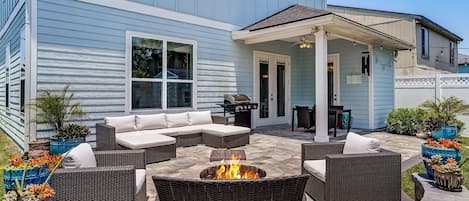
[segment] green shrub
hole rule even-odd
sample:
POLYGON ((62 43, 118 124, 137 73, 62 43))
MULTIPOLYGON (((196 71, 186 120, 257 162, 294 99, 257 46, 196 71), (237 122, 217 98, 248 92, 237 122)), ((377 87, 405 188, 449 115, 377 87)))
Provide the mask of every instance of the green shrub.
POLYGON ((399 108, 400 109, 395 109, 390 112, 387 117, 386 122, 386 128, 387 132, 398 134, 411 135, 416 135, 418 130, 423 130, 423 123, 427 118, 428 115, 427 112, 421 109, 399 108))

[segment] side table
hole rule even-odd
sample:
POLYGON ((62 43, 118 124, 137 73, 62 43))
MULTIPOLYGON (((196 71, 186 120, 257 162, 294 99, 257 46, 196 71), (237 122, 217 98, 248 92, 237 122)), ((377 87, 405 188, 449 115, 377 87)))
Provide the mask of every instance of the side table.
POLYGON ((462 192, 451 192, 438 189, 435 185, 433 180, 427 178, 426 174, 412 173, 412 180, 415 186, 415 201, 442 201, 442 197, 446 201, 467 201, 469 197, 469 191, 463 186, 462 192))

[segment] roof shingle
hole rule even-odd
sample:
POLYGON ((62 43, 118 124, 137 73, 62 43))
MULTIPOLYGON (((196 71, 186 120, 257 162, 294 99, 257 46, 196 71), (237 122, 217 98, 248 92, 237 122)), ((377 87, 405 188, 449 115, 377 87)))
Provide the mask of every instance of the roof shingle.
POLYGON ((242 29, 243 30, 253 31, 257 30, 271 27, 285 24, 300 21, 314 18, 326 15, 333 14, 330 12, 326 11, 303 6, 299 5, 293 5, 268 17, 242 29))

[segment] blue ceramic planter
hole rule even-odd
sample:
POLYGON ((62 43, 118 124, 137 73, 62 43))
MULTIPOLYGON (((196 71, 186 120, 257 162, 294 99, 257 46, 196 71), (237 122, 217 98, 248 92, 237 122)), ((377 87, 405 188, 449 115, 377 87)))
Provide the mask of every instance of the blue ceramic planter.
POLYGON ((445 139, 449 139, 451 140, 456 138, 457 134, 457 128, 456 126, 452 126, 446 125, 447 126, 443 126, 440 130, 435 131, 431 131, 432 138, 435 140, 441 139, 441 138, 445 139))
POLYGON ((77 138, 63 138, 51 137, 50 140, 50 150, 51 154, 55 154, 54 155, 66 153, 66 152, 82 143, 85 143, 86 141, 85 137, 77 138))
MULTIPOLYGON (((448 158, 452 158, 456 160, 459 164, 461 161, 461 155, 460 151, 457 150, 452 148, 438 148, 425 145, 427 144, 422 144, 421 148, 422 152, 422 157, 430 159, 433 155, 438 155, 442 156, 442 162, 445 164, 448 158)), ((434 172, 431 168, 429 164, 427 164, 424 160, 424 164, 427 171, 427 174, 430 178, 434 178, 434 172)))
MULTIPOLYGON (((40 184, 44 183, 48 176, 49 176, 50 172, 47 168, 47 166, 42 166, 38 167, 30 168, 26 169, 26 173, 24 179, 24 185, 26 186, 32 184, 40 184)), ((12 190, 12 188, 16 180, 20 181, 21 183, 25 169, 15 169, 9 170, 5 168, 3 169, 4 177, 4 186, 6 191, 12 190)))

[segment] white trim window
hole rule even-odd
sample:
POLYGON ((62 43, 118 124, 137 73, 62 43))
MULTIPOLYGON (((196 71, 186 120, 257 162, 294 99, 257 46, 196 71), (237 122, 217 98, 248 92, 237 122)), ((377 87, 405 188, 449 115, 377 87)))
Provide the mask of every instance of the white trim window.
POLYGON ((175 38, 134 32, 127 32, 127 67, 128 85, 127 102, 128 106, 131 111, 140 110, 157 110, 180 109, 192 109, 196 108, 196 71, 197 45, 196 41, 175 38))
POLYGON ((421 47, 422 51, 421 52, 422 58, 428 59, 429 57, 429 32, 428 28, 424 27, 422 27, 421 32, 421 38, 422 42, 421 47))

